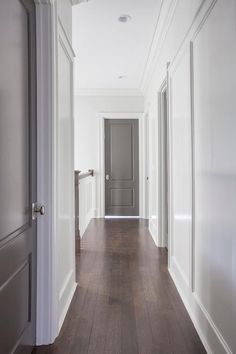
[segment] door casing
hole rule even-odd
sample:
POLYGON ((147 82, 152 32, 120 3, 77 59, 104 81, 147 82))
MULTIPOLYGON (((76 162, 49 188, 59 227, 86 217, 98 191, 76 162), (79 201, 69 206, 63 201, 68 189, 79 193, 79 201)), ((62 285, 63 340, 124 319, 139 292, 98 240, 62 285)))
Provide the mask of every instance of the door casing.
POLYGON ((169 200, 168 196, 169 190, 169 135, 168 110, 168 96, 167 77, 163 82, 159 90, 158 95, 158 147, 159 145, 158 162, 159 175, 158 192, 159 196, 158 200, 159 208, 159 242, 160 247, 168 247, 169 237, 169 232, 168 228, 169 224, 169 200), (166 102, 164 102, 164 95, 166 95, 166 102), (165 103, 167 105, 164 107, 165 103), (163 120, 166 119, 166 122, 163 120), (166 112, 163 111, 166 110, 166 112))
MULTIPOLYGON (((58 105, 58 84, 57 80, 58 68, 58 41, 63 38, 63 44, 68 45, 68 49, 73 55, 73 51, 70 45, 62 24, 58 15, 56 0, 44 0, 42 1, 34 0, 36 5, 36 31, 37 53, 37 136, 37 186, 38 198, 45 206, 46 211, 44 217, 39 219, 37 225, 37 233, 38 237, 37 248, 37 302, 36 345, 52 344, 58 335, 65 315, 70 303, 73 293, 71 292, 63 312, 59 315, 57 275, 58 277, 57 240, 57 183, 55 183, 57 176, 57 127, 58 105)), ((77 284, 74 284, 73 292, 77 284)), ((73 107, 73 98, 71 101, 73 107)), ((71 143, 73 147, 73 141, 71 143)))

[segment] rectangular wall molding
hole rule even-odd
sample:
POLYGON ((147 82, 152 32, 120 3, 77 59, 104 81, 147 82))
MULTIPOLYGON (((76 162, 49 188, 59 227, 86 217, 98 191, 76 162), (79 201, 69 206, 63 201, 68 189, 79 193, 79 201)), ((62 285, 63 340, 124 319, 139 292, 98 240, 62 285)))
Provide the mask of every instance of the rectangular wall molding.
POLYGON ((80 237, 82 237, 83 236, 91 219, 95 217, 95 186, 96 176, 94 177, 90 177, 83 179, 82 178, 79 182, 79 217, 80 237))
MULTIPOLYGON (((235 314, 232 300, 235 296, 235 277, 231 261, 233 244, 232 238, 235 230, 235 221, 230 217, 235 211, 234 204, 230 197, 235 189, 233 182, 235 167, 235 162, 228 158, 230 148, 235 147, 232 128, 235 132, 235 107, 231 87, 235 90, 236 81, 232 69, 235 63, 235 43, 232 39, 235 34, 235 26, 236 6, 233 0, 226 2, 222 0, 183 1, 176 2, 175 12, 166 34, 163 45, 163 57, 156 58, 155 65, 146 98, 146 108, 149 113, 149 124, 154 128, 160 117, 157 95, 166 76, 168 83, 168 101, 169 147, 170 151, 169 160, 170 181, 169 186, 169 224, 168 265, 170 273, 188 312, 208 353, 214 354, 235 353, 236 343, 233 333, 235 314), (221 210, 220 201, 229 200, 227 206, 232 214, 221 210), (167 73, 164 68, 169 61, 167 73), (178 23, 184 25, 178 30, 178 23), (179 42, 174 44, 174 37, 179 42), (227 234, 227 243, 224 238, 227 234)), ((156 245, 158 246, 159 207, 153 197, 150 202, 152 216, 149 220, 149 230, 156 245)), ((154 152, 159 150, 159 142, 151 138, 149 142, 150 165, 155 173, 156 156, 154 152)), ((160 177, 154 177, 150 182, 150 194, 158 196, 157 188, 160 177)))

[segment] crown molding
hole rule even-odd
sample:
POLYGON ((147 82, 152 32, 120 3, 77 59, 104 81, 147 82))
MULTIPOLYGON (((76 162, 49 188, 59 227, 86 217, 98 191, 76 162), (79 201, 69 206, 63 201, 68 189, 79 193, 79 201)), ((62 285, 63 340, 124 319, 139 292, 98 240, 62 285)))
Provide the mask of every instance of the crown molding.
POLYGON ((166 36, 168 32, 172 22, 177 5, 179 0, 162 0, 160 12, 157 22, 155 30, 146 65, 144 69, 143 75, 141 81, 140 87, 140 91, 146 94, 150 83, 151 77, 155 69, 156 63, 162 49, 163 43, 165 42, 166 36))
POLYGON ((73 5, 77 5, 88 2, 90 0, 70 0, 72 4, 73 5))
POLYGON ((56 0, 34 0, 34 3, 38 5, 54 5, 55 1, 56 0))
POLYGON ((100 88, 94 89, 85 88, 83 89, 77 89, 75 92, 75 96, 111 96, 115 97, 120 96, 120 97, 124 96, 137 97, 143 97, 143 93, 138 89, 104 89, 100 88))

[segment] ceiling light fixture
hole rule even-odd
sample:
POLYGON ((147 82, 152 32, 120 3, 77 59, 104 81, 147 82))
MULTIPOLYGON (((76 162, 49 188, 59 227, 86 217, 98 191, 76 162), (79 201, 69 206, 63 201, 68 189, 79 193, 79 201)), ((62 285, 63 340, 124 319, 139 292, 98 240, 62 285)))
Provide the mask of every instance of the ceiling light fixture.
POLYGON ((119 16, 118 19, 119 22, 125 23, 129 22, 132 18, 130 15, 126 14, 123 14, 119 16))
POLYGON ((118 79, 122 79, 126 78, 126 75, 120 75, 119 74, 118 79))

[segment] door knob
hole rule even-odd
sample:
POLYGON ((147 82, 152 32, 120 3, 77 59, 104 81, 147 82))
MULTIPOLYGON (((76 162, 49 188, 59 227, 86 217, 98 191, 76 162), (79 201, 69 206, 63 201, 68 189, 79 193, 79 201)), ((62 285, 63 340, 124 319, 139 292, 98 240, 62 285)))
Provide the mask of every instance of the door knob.
POLYGON ((45 213, 45 207, 43 206, 38 206, 40 207, 36 207, 35 212, 41 214, 39 215, 44 215, 45 213))
POLYGON ((45 206, 43 205, 41 205, 37 203, 33 203, 32 206, 32 219, 34 220, 36 219, 38 215, 44 215, 45 213, 45 206))
POLYGON ((108 174, 106 174, 106 177, 105 177, 107 181, 110 180, 110 175, 108 174))

